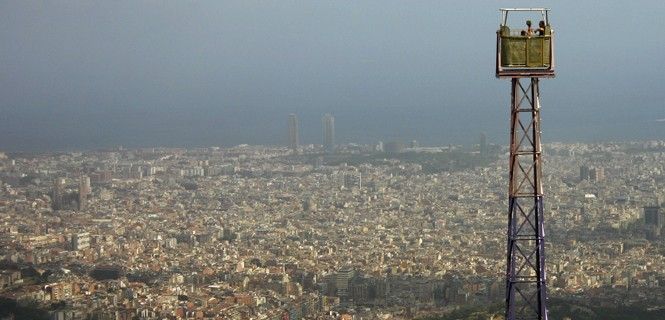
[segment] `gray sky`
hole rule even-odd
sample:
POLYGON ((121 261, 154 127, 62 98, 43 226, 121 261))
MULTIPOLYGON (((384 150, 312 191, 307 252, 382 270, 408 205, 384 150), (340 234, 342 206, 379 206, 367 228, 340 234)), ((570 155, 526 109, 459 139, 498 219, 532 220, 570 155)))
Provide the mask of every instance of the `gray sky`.
POLYGON ((665 113, 665 18, 665 1, 246 1, 15 1, 0 1, 0 150, 48 150, 107 147, 121 144, 127 146, 191 146, 249 144, 286 144, 288 113, 299 114, 302 142, 321 143, 321 115, 330 112, 336 117, 337 141, 367 142, 416 139, 425 144, 474 143, 483 130, 491 142, 504 143, 508 141, 509 81, 494 79, 495 32, 499 23, 498 8, 510 6, 551 6, 551 20, 556 32, 557 78, 541 82, 544 141, 598 141, 616 139, 665 139, 665 113))

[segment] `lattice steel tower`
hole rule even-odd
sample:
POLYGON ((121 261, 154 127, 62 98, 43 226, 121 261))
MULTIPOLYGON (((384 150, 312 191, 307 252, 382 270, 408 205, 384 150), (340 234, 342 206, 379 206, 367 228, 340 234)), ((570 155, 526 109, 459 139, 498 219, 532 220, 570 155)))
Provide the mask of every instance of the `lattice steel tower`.
POLYGON ((501 25, 497 32, 496 77, 511 79, 511 105, 509 179, 509 203, 507 243, 506 292, 506 320, 528 319, 547 320, 547 298, 546 281, 542 175, 542 155, 540 123, 540 101, 539 82, 540 78, 554 77, 553 32, 550 26, 548 16, 549 9, 541 8, 517 8, 513 9, 501 9, 501 25), (516 30, 511 30, 507 23, 509 13, 540 17, 542 20, 532 26, 530 21, 516 30))

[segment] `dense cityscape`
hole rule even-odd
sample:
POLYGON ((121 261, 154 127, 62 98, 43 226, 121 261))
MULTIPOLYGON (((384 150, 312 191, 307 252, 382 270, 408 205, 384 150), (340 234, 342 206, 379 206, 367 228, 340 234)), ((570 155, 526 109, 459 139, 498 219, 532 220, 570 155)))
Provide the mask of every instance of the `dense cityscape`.
POLYGON ((59 1, 25 0, 0 2, 0 218, 0 320, 665 320, 665 132, 664 47, 657 36, 643 31, 665 29, 665 1, 609 2, 517 0, 499 4, 485 1, 244 1, 59 1))
MULTIPOLYGON (((443 315, 458 308, 502 303, 505 293, 505 254, 507 146, 490 143, 483 133, 475 145, 421 146, 417 143, 335 144, 334 116, 327 114, 322 119, 323 145, 300 145, 297 115, 288 116, 288 147, 239 145, 234 147, 113 149, 62 153, 2 154, 0 161, 0 294, 4 320, 13 316, 52 319, 409 319, 443 315)), ((547 222, 548 287, 550 297, 574 303, 578 300, 600 306, 633 306, 652 311, 665 310, 665 254, 662 205, 665 198, 665 141, 603 143, 545 143, 545 218, 547 222)))

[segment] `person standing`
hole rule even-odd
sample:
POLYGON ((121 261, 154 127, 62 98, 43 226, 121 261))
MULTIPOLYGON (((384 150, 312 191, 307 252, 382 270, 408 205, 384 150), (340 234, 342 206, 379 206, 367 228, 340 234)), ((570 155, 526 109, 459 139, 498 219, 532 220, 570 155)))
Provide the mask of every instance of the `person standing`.
POLYGON ((534 29, 533 31, 531 20, 527 20, 526 22, 527 28, 525 31, 527 36, 532 36, 534 32, 534 29))

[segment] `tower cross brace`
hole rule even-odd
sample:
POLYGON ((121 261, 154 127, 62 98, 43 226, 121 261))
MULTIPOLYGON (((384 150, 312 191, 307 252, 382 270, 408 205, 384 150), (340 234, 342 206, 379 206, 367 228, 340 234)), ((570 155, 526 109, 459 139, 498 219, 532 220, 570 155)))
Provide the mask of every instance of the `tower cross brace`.
POLYGON ((544 241, 542 173, 542 149, 541 145, 539 80, 536 76, 529 78, 512 78, 511 119, 509 171, 509 213, 507 237, 506 304, 506 320, 548 320, 546 304, 547 298, 544 241))

